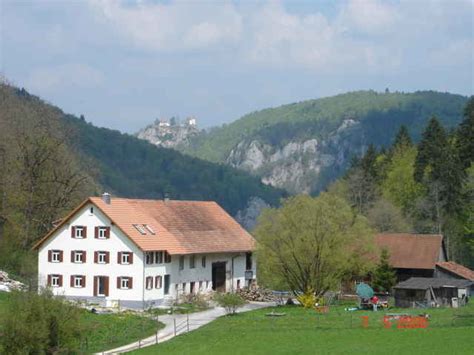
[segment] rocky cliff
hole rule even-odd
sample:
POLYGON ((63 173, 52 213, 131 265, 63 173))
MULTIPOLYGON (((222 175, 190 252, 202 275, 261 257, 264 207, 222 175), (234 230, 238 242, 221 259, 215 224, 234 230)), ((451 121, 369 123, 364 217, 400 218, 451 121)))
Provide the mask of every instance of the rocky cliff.
POLYGON ((292 193, 311 193, 323 187, 328 179, 329 175, 337 174, 345 169, 353 155, 360 155, 367 147, 366 139, 358 127, 360 123, 351 119, 343 120, 341 125, 328 134, 319 138, 301 139, 297 137, 281 146, 265 143, 255 139, 249 140, 242 140, 230 153, 226 162, 230 165, 260 176, 263 183, 276 187, 283 188, 292 193))
POLYGON ((195 124, 186 123, 184 124, 172 124, 166 121, 160 120, 156 120, 153 124, 149 125, 135 134, 138 138, 146 140, 155 145, 170 148, 174 148, 179 145, 187 145, 191 138, 199 134, 199 130, 195 124))

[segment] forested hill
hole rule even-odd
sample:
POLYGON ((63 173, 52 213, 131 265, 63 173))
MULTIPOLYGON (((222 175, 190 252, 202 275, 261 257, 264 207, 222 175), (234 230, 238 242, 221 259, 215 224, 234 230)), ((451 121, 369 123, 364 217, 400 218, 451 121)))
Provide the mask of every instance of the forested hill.
POLYGON ((395 133, 402 124, 406 126, 414 140, 418 141, 422 128, 433 115, 437 116, 445 128, 453 127, 460 122, 467 98, 459 95, 429 91, 410 93, 378 93, 374 91, 357 91, 326 98, 306 101, 263 110, 251 113, 230 124, 212 130, 194 138, 190 145, 180 148, 186 153, 215 162, 224 162, 257 175, 265 182, 274 186, 285 188, 291 192, 317 192, 326 186, 328 182, 341 175, 346 169, 352 157, 363 153, 369 144, 386 147, 392 143, 395 133))
POLYGON ((281 190, 262 184, 259 179, 243 171, 222 164, 218 164, 191 157, 174 150, 155 146, 138 138, 109 129, 96 127, 71 115, 66 115, 65 118, 69 125, 74 127, 75 137, 75 145, 82 155, 96 162, 99 171, 98 182, 118 195, 126 197, 151 198, 161 199, 166 196, 172 199, 203 200, 212 200, 217 202, 233 215, 245 208, 252 197, 258 197, 272 205, 277 205, 285 193, 281 190))
POLYGON ((256 200, 261 207, 266 204, 277 205, 285 192, 262 184, 259 179, 234 168, 197 159, 166 148, 160 148, 131 136, 109 129, 96 127, 81 118, 65 114, 58 108, 51 105, 21 89, 5 84, 0 84, 0 267, 17 272, 35 269, 34 259, 28 258, 27 254, 34 242, 50 229, 53 221, 63 216, 87 196, 105 191, 124 197, 147 198, 162 198, 166 196, 173 199, 215 200, 232 215, 245 209, 250 202, 253 211, 256 200))

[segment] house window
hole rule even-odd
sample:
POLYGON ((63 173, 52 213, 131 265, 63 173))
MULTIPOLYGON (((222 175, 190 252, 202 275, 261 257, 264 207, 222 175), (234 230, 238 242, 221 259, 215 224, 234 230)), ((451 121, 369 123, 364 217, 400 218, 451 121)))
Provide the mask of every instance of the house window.
POLYGON ((155 231, 153 229, 150 225, 144 224, 143 226, 150 234, 155 235, 155 231))
POLYGON ((86 227, 82 226, 77 226, 73 227, 73 237, 77 239, 82 239, 86 237, 86 227))
POLYGON ((156 276, 155 279, 155 287, 156 289, 160 289, 162 286, 162 276, 156 276))
POLYGON ((148 264, 149 265, 154 263, 154 254, 156 253, 152 252, 146 252, 146 264, 148 264))
POLYGON ((94 208, 92 207, 90 207, 90 214, 92 215, 94 212, 94 208))
POLYGON ((164 255, 164 262, 167 263, 171 263, 171 255, 167 252, 165 250, 164 255))
POLYGON ((191 255, 189 261, 190 269, 194 269, 195 267, 195 255, 191 255))
POLYGON ((108 227, 97 227, 97 238, 100 239, 107 239, 109 236, 110 232, 110 228, 108 227))
POLYGON ((153 277, 149 276, 150 277, 146 277, 146 288, 147 290, 151 290, 153 287, 153 277))
POLYGON ((248 252, 247 254, 246 252, 246 270, 251 270, 252 268, 252 253, 248 252))
POLYGON ((55 262, 57 263, 62 261, 62 251, 58 250, 52 250, 51 252, 51 256, 50 260, 51 262, 55 262))
POLYGON ((185 258, 184 256, 180 256, 179 261, 179 270, 183 270, 184 268, 184 264, 185 258))
POLYGON ((202 256, 201 263, 202 267, 205 268, 206 268, 206 256, 202 256))
POLYGON ((133 226, 140 234, 145 235, 146 235, 146 230, 144 226, 145 225, 137 224, 133 224, 133 226))
POLYGON ((48 285, 51 287, 61 287, 62 285, 62 275, 52 274, 54 275, 48 275, 48 285))
POLYGON ((81 288, 85 287, 85 277, 83 276, 78 275, 74 275, 72 276, 71 277, 71 287, 77 288, 81 288))
POLYGON ((83 251, 73 251, 73 253, 72 262, 77 263, 84 263, 85 261, 85 252, 83 251))
POLYGON ((190 293, 193 294, 195 293, 195 282, 190 282, 190 293))
POLYGON ((155 252, 155 262, 158 264, 162 264, 163 262, 163 252, 161 251, 157 251, 159 252, 155 252))
POLYGON ((131 289, 132 287, 132 279, 129 277, 119 277, 118 287, 121 289, 131 289))
POLYGON ((182 292, 185 293, 186 291, 186 283, 184 283, 186 282, 182 283, 182 292))
POLYGON ((241 281, 239 278, 237 281, 237 289, 238 291, 241 287, 241 281))
POLYGON ((120 263, 123 264, 131 264, 131 253, 129 252, 122 252, 121 254, 120 263))
POLYGON ((109 263, 109 253, 104 251, 97 251, 99 252, 95 252, 95 262, 99 264, 105 264, 109 263))

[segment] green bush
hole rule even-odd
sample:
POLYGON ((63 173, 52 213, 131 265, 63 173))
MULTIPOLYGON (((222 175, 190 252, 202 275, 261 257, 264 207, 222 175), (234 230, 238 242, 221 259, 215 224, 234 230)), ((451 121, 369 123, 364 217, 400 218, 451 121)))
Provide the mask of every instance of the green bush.
POLYGON ((218 305, 225 308, 227 314, 233 314, 236 312, 237 308, 242 307, 246 302, 241 296, 235 293, 219 293, 214 296, 214 300, 216 301, 218 305))
POLYGON ((80 314, 80 309, 67 302, 62 298, 54 297, 50 291, 45 290, 39 294, 33 291, 29 292, 15 292, 11 294, 11 298, 0 320, 0 347, 5 354, 42 354, 65 353, 74 353, 78 351, 80 343, 81 330, 79 326, 80 314))

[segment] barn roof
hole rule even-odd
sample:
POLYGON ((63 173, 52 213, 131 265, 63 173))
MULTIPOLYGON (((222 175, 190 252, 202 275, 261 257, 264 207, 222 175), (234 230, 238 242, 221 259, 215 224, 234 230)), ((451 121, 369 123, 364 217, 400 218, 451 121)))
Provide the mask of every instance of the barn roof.
POLYGON ((466 280, 458 279, 429 278, 413 277, 405 281, 399 283, 393 288, 398 289, 410 289, 425 290, 431 288, 429 287, 436 288, 452 287, 461 288, 467 288, 474 285, 474 282, 466 280))
POLYGON ((441 253, 443 253, 443 239, 442 235, 417 234, 401 233, 396 233, 392 234, 380 234, 376 235, 375 240, 376 246, 380 249, 387 249, 390 255, 390 263, 394 268, 417 269, 434 269, 436 264, 441 258, 441 253))
POLYGON ((456 263, 452 261, 447 261, 449 262, 437 262, 436 266, 447 271, 460 277, 467 280, 474 281, 474 271, 462 265, 456 263))
POLYGON ((253 250, 255 245, 253 237, 247 232, 228 214, 216 202, 202 201, 184 201, 111 198, 110 204, 105 203, 100 197, 91 197, 85 201, 39 242, 35 245, 36 249, 57 230, 69 220, 84 206, 88 203, 92 203, 98 208, 127 236, 143 251, 164 250, 171 254, 215 253, 224 252, 241 252, 253 250))

